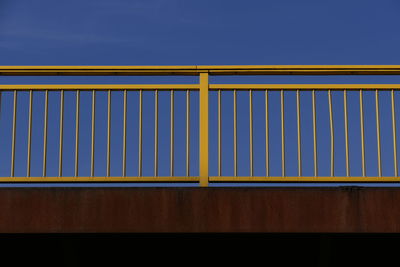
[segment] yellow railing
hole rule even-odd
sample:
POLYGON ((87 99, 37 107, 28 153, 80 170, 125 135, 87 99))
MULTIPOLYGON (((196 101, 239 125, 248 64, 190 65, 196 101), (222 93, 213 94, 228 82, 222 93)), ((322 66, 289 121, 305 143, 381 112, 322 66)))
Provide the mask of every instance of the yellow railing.
POLYGON ((146 66, 40 66, 0 66, 0 76, 50 76, 54 75, 69 76, 134 76, 184 75, 199 76, 199 84, 172 84, 140 85, 136 84, 90 85, 0 85, 0 100, 2 92, 9 91, 13 92, 12 133, 10 176, 0 178, 0 182, 199 182, 201 186, 208 186, 209 182, 400 182, 398 174, 395 105, 395 91, 400 90, 400 84, 209 84, 209 75, 400 75, 400 66, 360 66, 146 66), (320 176, 318 169, 316 93, 324 90, 328 95, 330 138, 330 176, 320 176), (186 91, 186 160, 185 164, 186 176, 174 176, 174 91, 186 91), (350 176, 349 138, 347 92, 355 91, 359 93, 362 176, 350 176), (159 124, 158 91, 170 91, 170 176, 158 176, 158 147, 159 124), (363 96, 364 91, 375 91, 375 109, 378 175, 373 177, 367 175, 366 169, 363 96), (111 175, 110 167, 111 161, 111 100, 113 91, 123 91, 123 105, 122 175, 117 177, 111 175), (44 91, 43 158, 42 177, 31 177, 31 158, 33 98, 36 91, 44 91), (91 126, 90 176, 85 177, 79 176, 79 168, 80 94, 84 90, 92 93, 91 126), (107 124, 106 175, 101 177, 95 176, 95 139, 96 95, 98 91, 107 91, 107 124), (49 92, 60 92, 58 176, 50 178, 47 174, 47 143, 49 92), (237 91, 247 91, 249 98, 249 176, 238 176, 238 160, 237 91), (393 149, 394 176, 382 176, 381 135, 379 104, 380 91, 390 91, 391 120, 393 149), (64 94, 67 90, 76 92, 75 119, 75 143, 74 176, 68 177, 63 175, 64 121, 64 94), (127 115, 127 94, 130 90, 139 92, 138 145, 138 176, 127 176, 127 115), (221 98, 224 91, 233 91, 233 176, 222 176, 222 134, 221 98), (253 122, 253 92, 264 92, 265 140, 265 176, 254 176, 254 157, 253 122), (154 176, 142 176, 143 156, 143 91, 154 91, 154 176), (22 91, 29 92, 26 177, 15 177, 15 165, 18 99, 18 94, 22 91), (271 155, 269 147, 269 119, 276 114, 269 114, 268 104, 269 94, 273 91, 280 91, 281 152, 281 176, 270 176, 270 161, 271 155), (296 96, 297 162, 297 176, 286 176, 285 117, 285 91, 292 91, 296 96), (313 149, 313 176, 303 176, 302 167, 302 155, 303 147, 301 133, 300 96, 303 91, 311 92, 313 146, 307 149, 313 149), (334 119, 332 104, 332 91, 340 91, 343 95, 343 119, 345 134, 345 176, 335 176, 335 142, 334 119), (209 176, 209 101, 210 91, 217 91, 218 103, 218 156, 218 176, 209 176), (199 138, 199 176, 190 176, 190 101, 191 91, 199 91, 199 120, 198 124, 199 138))

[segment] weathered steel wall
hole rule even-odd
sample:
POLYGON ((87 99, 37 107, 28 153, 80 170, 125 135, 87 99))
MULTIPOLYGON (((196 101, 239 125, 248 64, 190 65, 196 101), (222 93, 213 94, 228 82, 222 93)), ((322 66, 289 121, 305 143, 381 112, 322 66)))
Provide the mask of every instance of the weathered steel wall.
POLYGON ((251 188, 238 187, 234 188, 0 188, 0 233, 22 232, 191 232, 400 232, 400 188, 251 188))

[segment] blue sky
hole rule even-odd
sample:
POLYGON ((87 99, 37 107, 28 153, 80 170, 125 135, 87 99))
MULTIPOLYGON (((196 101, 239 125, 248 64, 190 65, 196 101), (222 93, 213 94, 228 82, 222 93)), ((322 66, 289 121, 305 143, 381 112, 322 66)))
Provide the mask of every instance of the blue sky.
MULTIPOLYGON (((207 65, 338 64, 400 64, 400 43, 399 24, 400 2, 392 0, 310 1, 283 0, 277 1, 223 1, 134 0, 60 0, 56 1, 0 0, 0 51, 1 65, 207 65)), ((196 77, 1 77, 0 83, 197 83, 196 77)), ((398 76, 382 77, 300 77, 270 76, 266 77, 210 77, 214 83, 400 83, 398 76)), ((321 115, 321 157, 328 161, 324 152, 329 140, 329 129, 321 115)), ((225 129, 231 129, 229 112, 232 95, 225 93, 223 103, 228 116, 224 121, 225 129)), ((321 93, 319 103, 320 114, 326 115, 326 94, 321 93)), ((11 107, 11 94, 3 97, 3 117, 11 107)), ((338 95, 333 98, 335 110, 341 115, 342 98, 338 95)), ((21 116, 26 113, 27 95, 20 94, 21 116)), ((303 116, 309 118, 309 95, 305 94, 303 116)), ((168 95, 160 97, 160 109, 168 110, 168 95)), ((383 132, 384 147, 391 148, 389 130, 383 132)), ((338 173, 343 172, 342 150, 338 149, 338 173)), ((121 94, 115 93, 112 104, 117 107, 113 114, 117 114, 121 94)), ((149 118, 152 117, 151 95, 145 97, 149 118)), ((385 109, 388 96, 382 96, 381 101, 383 116, 388 113, 385 109)), ((215 114, 215 94, 210 96, 211 109, 209 113, 215 114)), ((73 109, 68 114, 65 122, 73 127, 73 109)), ((289 130, 294 119, 290 106, 287 111, 290 117, 287 121, 289 130)), ((289 148, 288 169, 295 165, 290 156, 296 153, 289 148)), ((247 96, 243 95, 239 105, 246 111, 247 96)), ((210 132, 211 151, 215 148, 215 133, 210 132)), ((231 161, 226 159, 223 165, 229 175, 231 161)), ((182 157, 184 149, 178 145, 176 158, 182 157)), ((306 119, 304 124, 306 140, 310 122, 306 119)), ((257 164, 257 172, 262 173, 261 155, 257 164)), ((255 131, 255 140, 262 140, 261 131, 255 131)), ((138 98, 132 93, 131 100, 133 109, 138 98)), ((373 121, 367 123, 373 140, 373 121)), ((40 114, 41 97, 37 95, 38 114, 40 114)), ((358 156, 354 154, 355 169, 359 168, 358 156)), ((231 148, 227 144, 223 154, 231 154, 231 148)), ((373 105, 373 98, 366 96, 367 105, 373 105)), ((99 97, 99 107, 105 103, 104 95, 99 97)), ((246 124, 247 112, 243 111, 241 120, 246 124)), ((121 123, 119 116, 115 115, 116 129, 121 123)), ((193 149, 193 168, 196 168, 196 153, 193 149)), ((255 120, 262 124, 262 116, 256 113, 255 120)), ((211 171, 215 172, 215 158, 210 163, 211 171)), ((287 94, 287 101, 293 104, 293 95, 287 94)), ((305 171, 311 167, 310 161, 305 160, 305 171)), ((120 152, 116 148, 114 158, 120 159, 120 152)), ((384 174, 390 175, 390 166, 384 168, 384 174)), ((215 116, 211 115, 210 124, 215 126, 215 116)), ((343 141, 343 135, 338 133, 338 144, 343 141)), ((184 107, 176 107, 178 117, 184 107)), ((177 120, 177 127, 182 130, 184 125, 177 120)), ((343 131, 338 120, 336 131, 343 131)), ((198 136, 194 135, 192 140, 195 147, 198 136)), ((247 132, 243 131, 240 138, 246 139, 247 132)), ((244 174, 248 166, 244 164, 241 169, 244 174)), ((177 94, 177 103, 183 99, 181 95, 177 94)), ((168 147, 167 139, 159 143, 168 147)), ((258 103, 256 97, 255 104, 262 108, 262 102, 258 103)), ((9 121, 3 119, 3 125, 9 125, 9 121)), ((349 135, 358 133, 356 127, 349 135)), ((388 126, 388 120, 383 119, 382 123, 388 126)), ((391 158, 388 151, 383 157, 391 158)), ((111 165, 119 166, 116 159, 111 165)), ((193 104, 195 108, 196 97, 194 93, 193 104)), ((136 138, 133 127, 131 137, 136 138)), ((168 155, 167 149, 159 153, 168 155)), ((371 166, 375 159, 371 153, 371 166)), ((73 102, 73 95, 66 98, 73 102)), ((120 135, 120 130, 116 130, 115 136, 120 135)), ((167 116, 163 123, 168 126, 167 116)), ((294 167, 289 174, 297 172, 294 167)), ((353 116, 356 123, 357 117, 355 112, 353 116)), ((195 122, 196 112, 192 113, 195 122)), ((372 167, 372 176, 376 168, 372 167)), ((137 159, 132 155, 132 162, 137 159)), ((144 156, 152 159, 150 154, 144 156)), ((231 140, 229 134, 226 140, 231 140)))
POLYGON ((0 0, 0 41, 2 65, 110 65, 239 64, 398 64, 399 58, 397 51, 400 40, 398 32, 400 3, 394 0, 373 0, 299 1, 291 0, 269 1, 236 1, 216 0, 212 1, 164 0, 61 0, 57 1, 43 0, 34 1, 24 0, 0 0))

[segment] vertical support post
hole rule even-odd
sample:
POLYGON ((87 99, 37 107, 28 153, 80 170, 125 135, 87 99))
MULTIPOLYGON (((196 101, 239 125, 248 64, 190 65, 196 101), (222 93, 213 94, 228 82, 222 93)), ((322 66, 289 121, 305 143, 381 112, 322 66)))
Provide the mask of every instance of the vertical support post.
POLYGON ((208 118, 208 104, 209 92, 208 94, 209 88, 209 73, 200 73, 200 104, 199 117, 200 115, 199 126, 199 165, 200 187, 207 187, 209 182, 208 153, 209 146, 208 141, 208 137, 209 133, 208 126, 209 125, 208 118))

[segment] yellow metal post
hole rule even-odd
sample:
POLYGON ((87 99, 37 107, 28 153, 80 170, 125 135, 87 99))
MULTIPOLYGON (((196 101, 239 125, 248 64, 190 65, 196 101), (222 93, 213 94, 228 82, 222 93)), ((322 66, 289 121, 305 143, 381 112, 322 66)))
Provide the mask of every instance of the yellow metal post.
POLYGON ((209 87, 209 77, 208 73, 200 73, 199 78, 200 76, 200 108, 199 112, 200 116, 199 131, 199 166, 200 186, 204 187, 208 186, 209 181, 208 164, 208 120, 208 101, 209 93, 208 95, 209 87))

